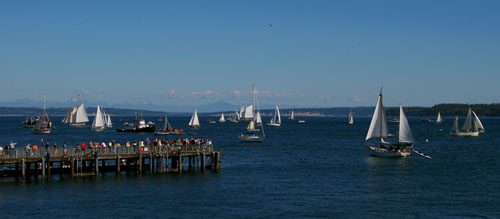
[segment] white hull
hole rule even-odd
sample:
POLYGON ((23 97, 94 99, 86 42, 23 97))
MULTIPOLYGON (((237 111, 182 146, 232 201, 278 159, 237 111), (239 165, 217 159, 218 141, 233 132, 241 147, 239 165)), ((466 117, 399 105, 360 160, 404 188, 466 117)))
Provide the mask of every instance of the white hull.
POLYGON ((453 136, 466 137, 478 137, 480 132, 451 132, 451 133, 453 136))
POLYGON ((104 129, 104 127, 95 127, 91 129, 94 131, 103 131, 104 129))
POLYGON ((32 130, 32 134, 50 134, 51 132, 51 130, 49 129, 41 129, 43 130, 32 129, 31 132, 32 130))
POLYGON ((299 120, 298 123, 305 123, 305 120, 299 120))
POLYGON ((239 136, 241 142, 262 142, 263 140, 263 138, 259 136, 250 136, 243 135, 239 136))
POLYGON ((71 123, 68 125, 72 126, 81 127, 82 126, 86 126, 86 123, 71 123))
POLYGON ((411 154, 411 150, 410 149, 402 150, 390 150, 386 148, 384 148, 373 146, 365 146, 373 153, 371 154, 375 156, 386 157, 406 157, 410 155, 411 154))
POLYGON ((190 124, 189 128, 196 129, 198 129, 202 126, 196 125, 191 126, 190 124))
POLYGON ((275 123, 269 123, 265 125, 278 127, 282 124, 275 123))

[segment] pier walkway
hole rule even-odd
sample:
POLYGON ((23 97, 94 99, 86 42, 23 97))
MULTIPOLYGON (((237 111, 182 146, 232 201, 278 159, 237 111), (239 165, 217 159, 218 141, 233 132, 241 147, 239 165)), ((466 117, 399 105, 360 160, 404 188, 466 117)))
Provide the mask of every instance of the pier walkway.
POLYGON ((72 177, 92 175, 96 176, 101 172, 115 172, 119 175, 121 171, 133 172, 141 174, 145 172, 160 174, 162 173, 175 172, 181 173, 187 170, 203 171, 209 169, 216 171, 220 171, 221 155, 221 150, 215 152, 212 144, 204 145, 183 145, 181 146, 173 145, 138 147, 96 148, 98 149, 82 149, 75 147, 68 147, 64 150, 41 149, 28 151, 24 148, 15 148, 14 150, 4 151, 0 155, 0 177, 9 176, 14 176, 23 178, 32 176, 46 178, 53 174, 68 174, 72 177))

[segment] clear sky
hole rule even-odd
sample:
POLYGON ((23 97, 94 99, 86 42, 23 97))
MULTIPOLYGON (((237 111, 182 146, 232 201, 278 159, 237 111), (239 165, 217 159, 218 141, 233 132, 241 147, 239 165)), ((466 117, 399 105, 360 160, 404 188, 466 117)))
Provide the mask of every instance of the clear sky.
POLYGON ((385 105, 414 105, 429 106, 441 102, 482 103, 500 102, 500 1, 404 1, 321 1, 317 0, 291 1, 219 1, 0 1, 0 101, 11 101, 22 98, 41 99, 44 94, 51 101, 67 101, 79 92, 87 100, 117 103, 128 101, 134 103, 146 102, 177 105, 197 105, 221 100, 234 104, 249 103, 252 84, 256 83, 261 102, 315 107, 344 106, 374 106, 380 86, 384 87, 385 105))

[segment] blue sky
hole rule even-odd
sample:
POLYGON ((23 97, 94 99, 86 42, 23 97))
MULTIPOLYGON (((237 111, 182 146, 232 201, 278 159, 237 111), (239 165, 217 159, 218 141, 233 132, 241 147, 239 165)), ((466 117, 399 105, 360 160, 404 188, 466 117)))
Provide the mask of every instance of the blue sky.
POLYGON ((197 105, 222 100, 236 105, 250 102, 250 92, 253 82, 258 86, 260 101, 265 104, 281 104, 314 107, 345 106, 374 106, 380 86, 384 86, 385 105, 412 105, 429 106, 441 102, 482 103, 500 102, 500 1, 145 1, 1 1, 0 6, 0 101, 11 101, 22 98, 41 99, 44 94, 51 101, 67 101, 79 92, 86 100, 114 103, 124 102, 181 105, 197 105))

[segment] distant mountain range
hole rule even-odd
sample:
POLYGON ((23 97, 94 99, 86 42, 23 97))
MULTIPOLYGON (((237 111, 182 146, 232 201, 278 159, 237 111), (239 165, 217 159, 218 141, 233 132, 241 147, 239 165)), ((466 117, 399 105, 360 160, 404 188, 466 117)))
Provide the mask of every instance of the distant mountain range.
MULTIPOLYGON (((111 104, 103 102, 98 102, 84 101, 85 107, 95 107, 99 105, 106 108, 127 109, 136 110, 146 109, 152 111, 172 112, 185 113, 192 112, 196 109, 200 112, 210 112, 235 111, 240 108, 240 105, 235 105, 228 103, 224 101, 219 101, 214 103, 198 105, 189 106, 171 105, 160 105, 151 103, 143 104, 134 104, 126 102, 117 104, 111 104)), ((0 107, 17 107, 36 108, 40 108, 43 104, 43 100, 32 100, 28 98, 24 98, 10 102, 0 102, 0 107)), ((67 102, 53 102, 47 101, 47 108, 68 108, 70 104, 67 102)), ((267 105, 265 104, 261 106, 261 109, 273 109, 275 105, 267 105)), ((286 105, 280 105, 280 107, 285 108, 291 108, 294 106, 286 105)))

